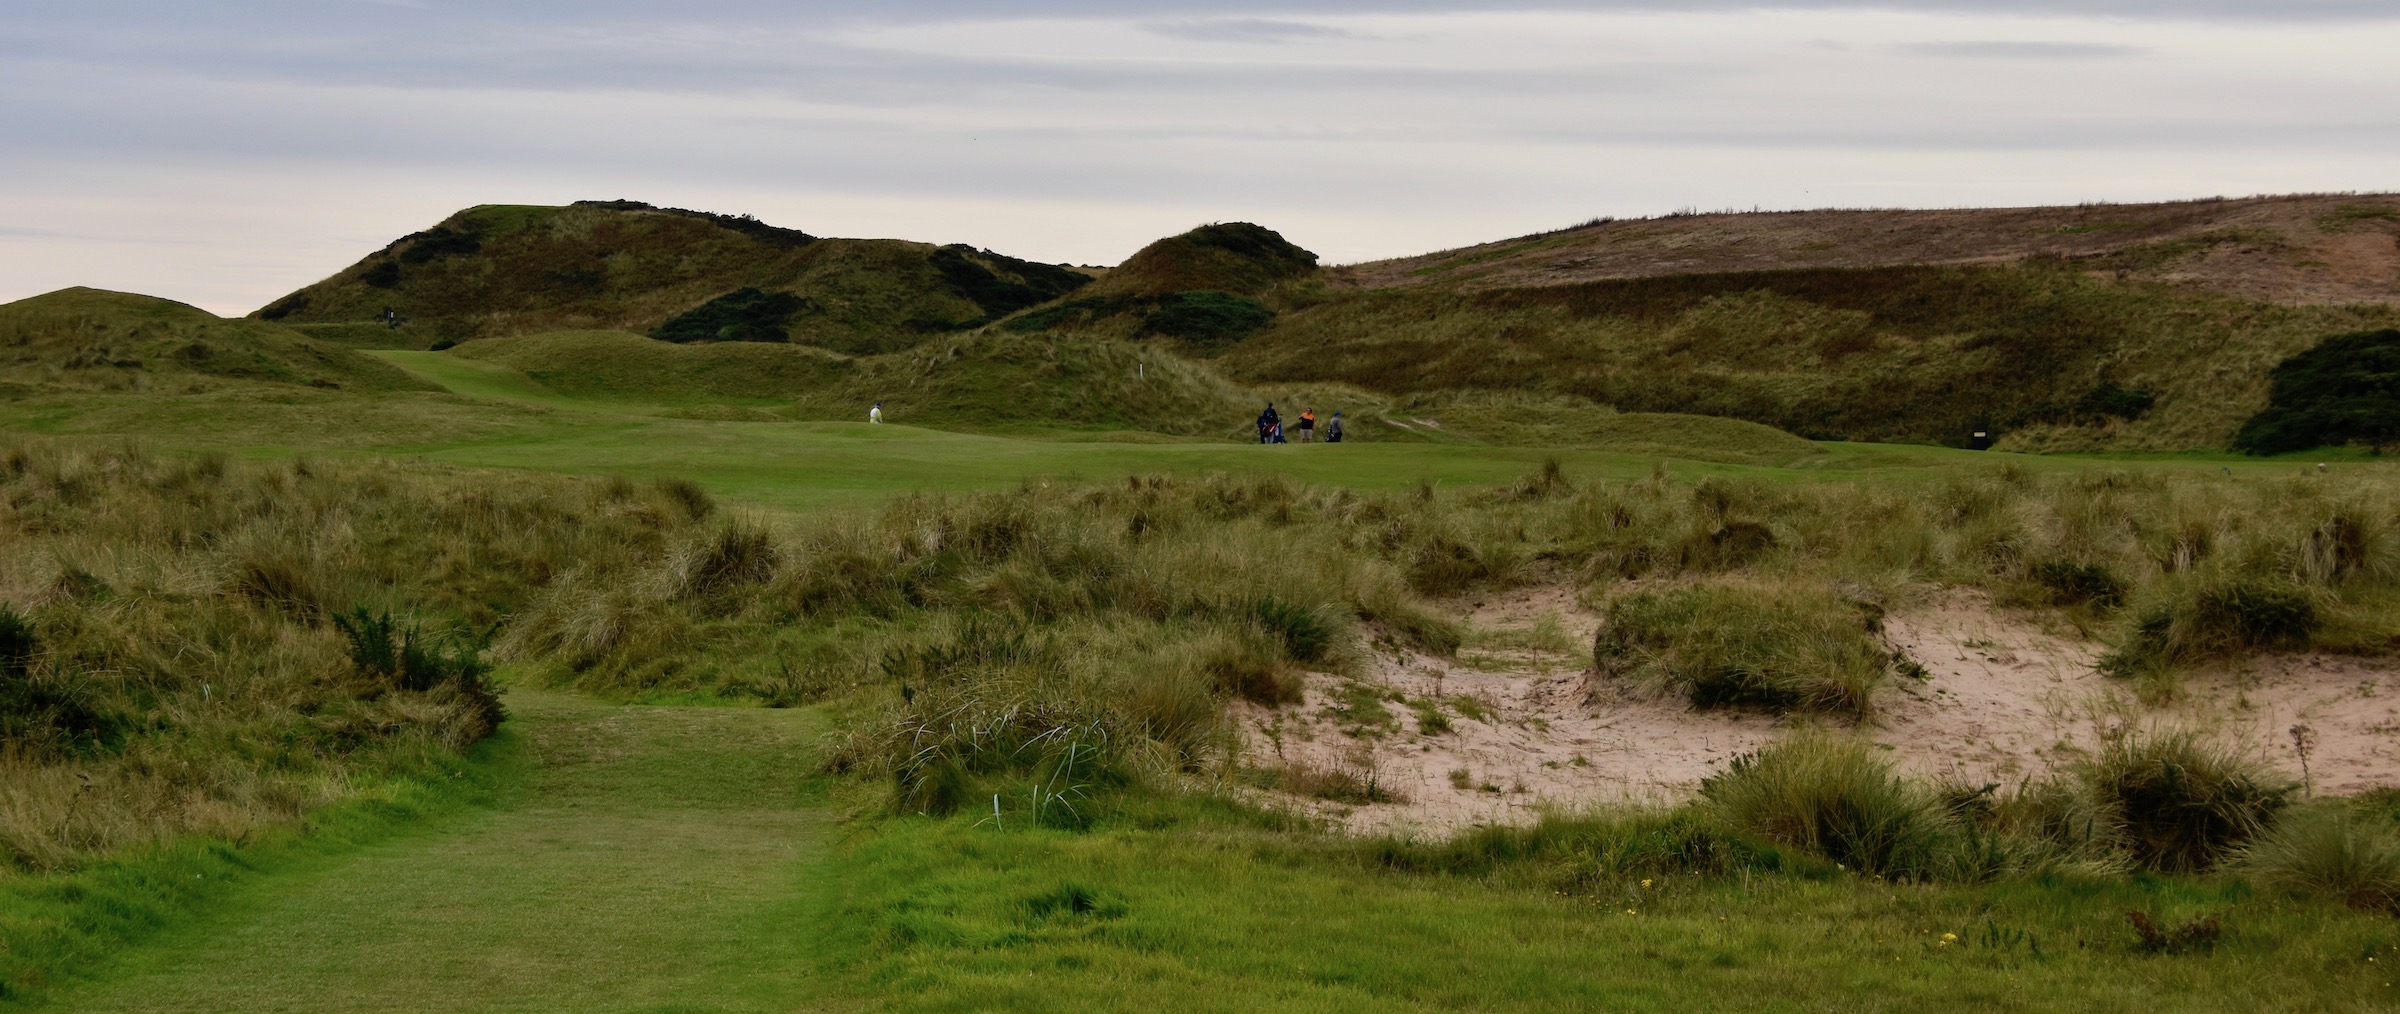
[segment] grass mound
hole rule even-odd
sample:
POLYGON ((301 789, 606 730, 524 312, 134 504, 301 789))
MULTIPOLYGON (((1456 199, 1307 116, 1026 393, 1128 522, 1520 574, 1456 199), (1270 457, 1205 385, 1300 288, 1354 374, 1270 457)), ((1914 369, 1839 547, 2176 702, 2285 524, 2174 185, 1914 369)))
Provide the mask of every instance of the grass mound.
POLYGON ((833 384, 852 367, 841 357, 807 346, 750 342, 711 342, 682 346, 622 332, 580 331, 481 340, 459 346, 446 354, 509 367, 544 387, 572 397, 677 404, 717 402, 765 403, 785 401, 833 384))
POLYGON ((965 247, 894 241, 821 239, 740 216, 657 208, 629 200, 557 206, 481 206, 463 210, 257 312, 258 318, 331 329, 356 342, 422 350, 438 343, 566 330, 650 331, 680 319, 669 333, 679 340, 757 339, 779 329, 796 341, 858 355, 894 351, 1065 294, 1089 279, 1079 272, 965 247), (745 289, 760 293, 732 307, 711 302, 745 289), (379 321, 387 307, 403 318, 399 329, 384 328, 379 321))
POLYGON ((432 386, 384 362, 345 347, 314 340, 282 326, 248 320, 227 320, 190 306, 152 297, 83 288, 70 288, 0 306, 0 376, 29 385, 105 390, 202 391, 216 381, 262 382, 361 392, 425 389, 432 386))
POLYGON ((1279 233, 1251 223, 1223 223, 1204 226, 1149 244, 1120 265, 1092 290, 1097 295, 1164 297, 1179 293, 1215 292, 1243 296, 1257 296, 1282 283, 1313 276, 1318 268, 1316 255, 1285 240, 1279 233))
POLYGON ((1875 712, 1875 694, 1889 681, 1893 657, 1874 636, 1877 611, 1837 595, 1830 588, 1799 582, 1764 582, 1751 579, 1716 579, 1662 590, 1637 592, 1613 601, 1595 644, 1595 658, 1603 675, 1684 696, 1697 708, 1744 706, 1821 711, 1863 719, 1875 712))
POLYGON ((2267 407, 2243 425, 2232 441, 2236 448, 2250 454, 2277 454, 2322 446, 2358 443, 2380 448, 2400 443, 2400 330, 2388 329, 2332 337, 2274 367, 2267 407))

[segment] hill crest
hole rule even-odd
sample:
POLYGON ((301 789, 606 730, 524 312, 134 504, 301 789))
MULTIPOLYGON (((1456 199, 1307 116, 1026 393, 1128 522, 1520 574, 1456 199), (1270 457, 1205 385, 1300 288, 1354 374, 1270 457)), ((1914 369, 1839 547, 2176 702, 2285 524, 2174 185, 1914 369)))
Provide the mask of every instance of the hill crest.
POLYGON ((2400 303, 2400 194, 2329 194, 2131 204, 1940 210, 1836 209, 1789 212, 1726 212, 1593 222, 1566 229, 1432 253, 1337 267, 1326 272, 1332 285, 1369 289, 1447 284, 1471 290, 1540 287, 1629 278, 1807 269, 1996 264, 2039 258, 2073 259, 2114 277, 2192 286, 2243 298, 2290 304, 2400 303))

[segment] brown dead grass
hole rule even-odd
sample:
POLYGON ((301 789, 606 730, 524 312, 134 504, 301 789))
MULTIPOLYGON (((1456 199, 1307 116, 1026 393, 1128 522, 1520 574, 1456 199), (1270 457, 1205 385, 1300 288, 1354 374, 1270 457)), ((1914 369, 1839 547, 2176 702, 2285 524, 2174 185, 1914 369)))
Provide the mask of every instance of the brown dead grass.
POLYGON ((2242 298, 2293 304, 2400 303, 2400 223, 2377 213, 2400 212, 2400 194, 2287 196, 2149 204, 1954 210, 1830 210, 1781 213, 1723 213, 1608 222, 1435 253, 1343 267, 1328 273, 1335 285, 1368 288, 1454 284, 1475 290, 1547 286, 1666 275, 1820 268, 2001 263, 2035 257, 2091 258, 2094 270, 2125 278, 2190 284, 2242 298))

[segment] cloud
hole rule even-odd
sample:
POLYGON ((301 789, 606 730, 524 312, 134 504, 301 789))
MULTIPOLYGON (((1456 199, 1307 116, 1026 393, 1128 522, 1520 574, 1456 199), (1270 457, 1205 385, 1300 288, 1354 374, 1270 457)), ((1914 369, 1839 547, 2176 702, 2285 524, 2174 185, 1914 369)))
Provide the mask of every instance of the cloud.
POLYGON ((1354 37, 1354 33, 1332 27, 1304 22, 1266 19, 1232 19, 1180 22, 1152 22, 1142 26, 1144 30, 1166 37, 1186 41, 1244 43, 1281 43, 1302 40, 1354 37))
POLYGON ((1979 59, 2055 60, 2118 59, 2147 55, 2150 51, 2141 47, 2113 44, 2048 41, 1963 40, 1959 41, 1938 41, 1904 44, 1893 47, 1896 52, 1914 56, 1979 59))

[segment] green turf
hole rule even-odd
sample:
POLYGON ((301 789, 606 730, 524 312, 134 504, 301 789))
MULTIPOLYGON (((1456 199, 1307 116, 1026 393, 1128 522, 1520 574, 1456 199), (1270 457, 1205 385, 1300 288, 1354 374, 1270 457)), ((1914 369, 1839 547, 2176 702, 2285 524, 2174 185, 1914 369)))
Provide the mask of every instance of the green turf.
POLYGON ((787 1010, 814 988, 805 969, 807 872, 829 843, 829 816, 809 795, 807 745, 822 729, 815 713, 748 709, 610 707, 568 697, 519 692, 509 702, 534 770, 504 803, 471 818, 363 848, 340 861, 311 864, 254 879, 198 918, 105 967, 93 981, 53 993, 36 1009, 140 1012, 474 1010, 543 1011, 787 1010))
POLYGON ((1171 1002, 1176 1009, 1309 1011, 1630 1009, 1817 1010, 2311 1010, 2376 1008, 2394 996, 2381 964, 2400 959, 2400 930, 2389 919, 2254 895, 2238 884, 2056 880, 1985 887, 1887 887, 1849 879, 1681 877, 1578 884, 1574 891, 1391 872, 1334 840, 1259 831, 1205 807, 1171 806, 1094 834, 1043 831, 973 818, 863 822, 842 831, 807 776, 822 720, 814 711, 606 706, 559 695, 513 693, 520 781, 489 809, 323 859, 264 870, 190 920, 24 1009, 68 1011, 774 1011, 808 1009, 1100 1011, 1171 1002), (2142 956, 2118 915, 2135 907, 2173 918, 2219 914, 2232 929, 2210 956, 2142 956))

